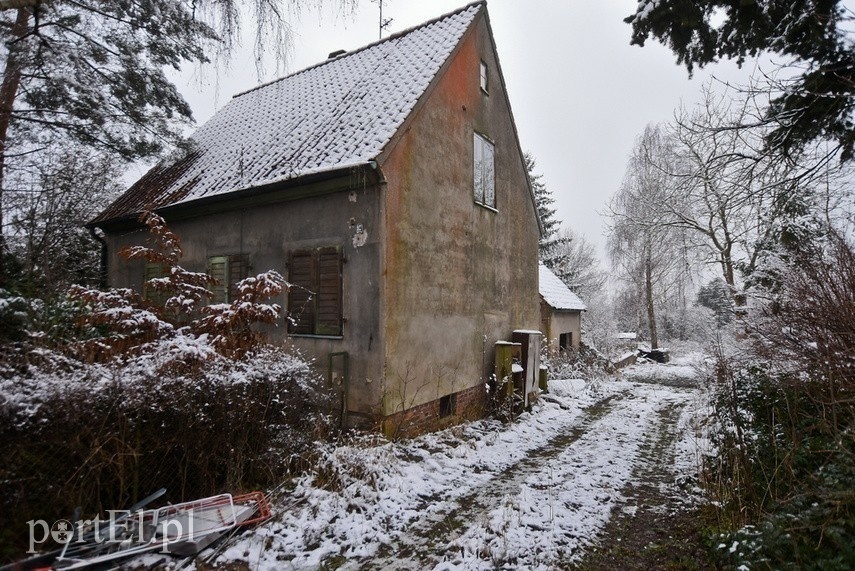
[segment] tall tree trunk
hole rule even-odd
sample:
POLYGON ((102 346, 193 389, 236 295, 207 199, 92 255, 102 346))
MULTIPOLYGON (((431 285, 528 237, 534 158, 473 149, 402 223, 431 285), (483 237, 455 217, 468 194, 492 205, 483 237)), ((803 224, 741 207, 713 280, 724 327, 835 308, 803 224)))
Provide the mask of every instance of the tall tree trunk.
POLYGON ((737 291, 735 280, 735 270, 733 260, 731 256, 731 247, 729 246, 724 250, 720 252, 720 261, 725 281, 728 286, 730 292, 734 303, 736 307, 743 307, 746 303, 746 298, 745 294, 737 291))
POLYGON ((8 131, 21 79, 21 63, 19 59, 19 47, 13 42, 26 34, 30 16, 30 9, 21 7, 17 11, 16 20, 11 31, 12 43, 8 46, 9 50, 0 88, 0 288, 5 287, 8 277, 5 261, 6 251, 4 192, 8 131))
POLYGON ((658 349, 658 338, 653 298, 652 261, 651 247, 648 245, 645 252, 644 268, 645 278, 645 297, 647 312, 648 324, 650 336, 651 349, 658 349))

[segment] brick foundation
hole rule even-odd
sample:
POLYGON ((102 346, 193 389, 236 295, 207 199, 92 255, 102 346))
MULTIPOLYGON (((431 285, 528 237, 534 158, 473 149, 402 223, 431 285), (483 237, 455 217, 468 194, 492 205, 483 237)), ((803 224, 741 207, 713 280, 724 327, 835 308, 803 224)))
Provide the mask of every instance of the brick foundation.
POLYGON ((382 422, 382 431, 388 437, 392 438, 409 437, 444 428, 468 420, 476 420, 484 417, 488 409, 487 393, 484 386, 480 384, 473 387, 453 394, 454 405, 452 413, 445 417, 440 417, 440 407, 441 399, 428 402, 387 417, 382 422))

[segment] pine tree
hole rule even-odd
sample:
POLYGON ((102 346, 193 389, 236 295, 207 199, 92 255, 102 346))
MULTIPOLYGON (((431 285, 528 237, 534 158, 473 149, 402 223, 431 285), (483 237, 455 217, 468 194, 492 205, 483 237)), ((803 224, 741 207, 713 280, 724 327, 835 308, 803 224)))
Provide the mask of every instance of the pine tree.
POLYGON ((712 310, 716 318, 717 327, 720 327, 732 321, 734 311, 730 288, 726 282, 720 277, 716 277, 706 284, 700 287, 697 293, 697 304, 712 310))
POLYGON ((539 258, 546 266, 553 270, 559 267, 565 261, 566 255, 561 247, 569 241, 559 234, 561 222, 555 218, 556 211, 552 206, 555 202, 551 192, 542 181, 543 175, 535 172, 536 162, 533 156, 529 153, 525 153, 524 158, 535 199, 538 214, 543 230, 539 243, 539 258))

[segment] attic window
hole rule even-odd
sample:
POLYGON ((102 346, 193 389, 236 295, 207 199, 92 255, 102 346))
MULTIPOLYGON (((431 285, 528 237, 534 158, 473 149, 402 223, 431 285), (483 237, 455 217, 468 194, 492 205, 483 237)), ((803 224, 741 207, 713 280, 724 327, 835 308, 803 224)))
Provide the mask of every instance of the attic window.
POLYGON ((484 93, 488 93, 488 69, 487 65, 484 61, 480 61, 480 85, 481 89, 484 93))
POLYGON ((485 138, 476 133, 474 135, 474 164, 473 175, 474 197, 475 202, 484 206, 491 208, 496 208, 495 185, 494 152, 494 145, 485 138))

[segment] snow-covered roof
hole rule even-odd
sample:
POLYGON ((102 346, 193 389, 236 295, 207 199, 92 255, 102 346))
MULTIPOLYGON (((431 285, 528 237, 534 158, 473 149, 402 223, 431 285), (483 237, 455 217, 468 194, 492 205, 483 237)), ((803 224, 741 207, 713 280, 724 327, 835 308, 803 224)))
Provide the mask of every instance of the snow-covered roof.
POLYGON ((583 301, 573 292, 548 268, 543 263, 539 263, 539 288, 540 294, 544 301, 553 308, 559 310, 570 310, 583 311, 587 309, 583 301))
POLYGON ((160 207, 298 178, 303 176, 366 164, 378 156, 405 120, 484 5, 477 1, 451 13, 383 40, 235 96, 191 137, 191 151, 177 160, 165 161, 151 170, 97 218, 96 222, 137 213, 149 207, 160 207))

